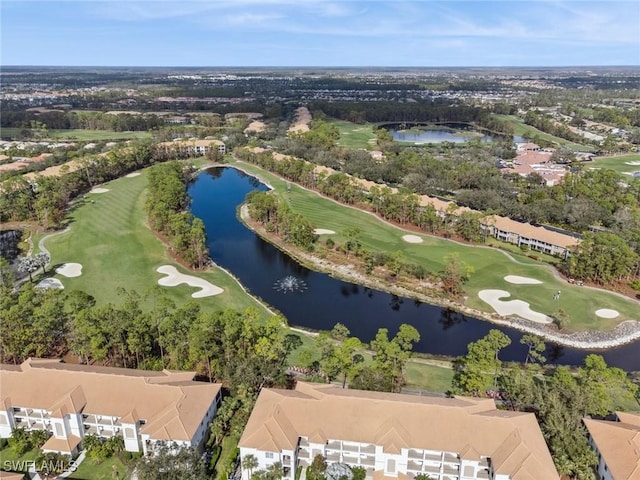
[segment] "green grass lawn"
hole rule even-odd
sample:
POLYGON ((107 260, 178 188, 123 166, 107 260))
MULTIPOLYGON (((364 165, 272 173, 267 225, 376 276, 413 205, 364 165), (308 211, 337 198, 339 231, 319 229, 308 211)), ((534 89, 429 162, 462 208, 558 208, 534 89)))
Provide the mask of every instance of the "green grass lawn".
POLYGON ((537 136, 544 140, 554 143, 561 146, 565 146, 575 151, 594 151, 596 147, 586 144, 582 144, 574 143, 564 139, 549 134, 541 131, 532 126, 525 124, 518 118, 512 115, 496 115, 496 117, 502 120, 506 120, 514 126, 514 134, 520 136, 526 136, 530 137, 537 136))
POLYGON ((376 136, 373 130, 375 125, 369 124, 362 125, 340 120, 332 120, 330 123, 336 126, 339 130, 340 134, 340 138, 337 143, 340 146, 348 148, 354 148, 371 149, 375 147, 376 143, 376 136))
POLYGON ((18 455, 10 446, 0 451, 0 470, 27 472, 30 464, 26 462, 35 462, 42 452, 38 449, 33 449, 28 451, 21 455, 18 455))
POLYGON ((467 306, 486 312, 494 311, 490 306, 478 298, 478 291, 485 289, 502 289, 511 293, 511 297, 503 300, 519 299, 528 302, 533 310, 550 315, 562 308, 570 317, 569 328, 577 330, 610 330, 623 320, 632 319, 640 320, 640 309, 637 303, 617 296, 605 291, 596 291, 568 284, 555 278, 549 266, 529 259, 522 260, 523 256, 513 253, 514 261, 503 252, 496 249, 464 245, 440 238, 422 235, 423 244, 410 244, 402 240, 405 231, 386 223, 374 216, 356 209, 345 207, 293 184, 287 194, 286 182, 254 165, 242 163, 242 168, 255 173, 269 181, 279 195, 291 205, 292 209, 308 218, 316 227, 329 229, 338 232, 332 239, 342 244, 345 239, 340 233, 349 227, 358 226, 361 230, 361 242, 368 250, 390 252, 402 251, 408 261, 421 264, 434 273, 441 271, 445 265, 444 257, 456 252, 462 260, 473 267, 474 271, 465 289, 468 296, 467 306), (543 282, 539 285, 513 285, 504 280, 505 275, 518 275, 535 278, 543 282), (610 308, 620 311, 620 317, 610 320, 598 318, 594 312, 602 308, 610 308), (561 290, 561 300, 553 301, 553 292, 561 290))
POLYGON ((408 361, 406 369, 407 388, 423 390, 434 392, 439 392, 444 393, 450 390, 454 373, 453 369, 441 366, 427 364, 416 361, 408 361))
MULTIPOLYGON (((53 129, 48 131, 48 135, 49 139, 62 140, 93 141, 142 139, 152 138, 153 133, 145 131, 134 131, 120 132, 101 130, 69 129, 53 129)), ((1 128, 0 135, 3 137, 10 137, 15 138, 19 137, 22 129, 18 128, 1 128)))
POLYGON ((627 154, 623 155, 596 158, 593 162, 584 164, 586 168, 597 168, 614 170, 619 173, 631 173, 636 171, 640 171, 640 154, 627 154))
POLYGON ((128 469, 127 468, 118 457, 113 457, 98 463, 92 458, 86 457, 84 461, 80 464, 75 472, 68 477, 68 478, 76 480, 118 480, 128 478, 127 473, 128 469))
MULTIPOLYGON (((197 290, 184 284, 174 287, 159 287, 179 306, 190 300, 197 301, 204 310, 217 310, 223 308, 243 309, 249 306, 256 306, 266 313, 255 300, 244 292, 235 280, 219 268, 215 267, 200 271, 189 271, 172 260, 166 248, 147 226, 144 205, 147 179, 145 170, 141 176, 131 178, 123 177, 101 186, 110 190, 101 194, 87 194, 85 199, 77 199, 74 210, 70 215, 70 231, 49 237, 44 244, 51 253, 53 266, 68 262, 80 263, 83 267, 81 277, 69 278, 57 275, 67 289, 83 290, 96 298, 98 303, 119 302, 117 287, 144 293, 157 284, 157 280, 165 276, 156 272, 157 267, 167 264, 175 266, 181 272, 200 277, 224 289, 220 295, 198 299, 192 299, 190 295, 197 290)), ((38 238, 33 242, 38 245, 38 238)))

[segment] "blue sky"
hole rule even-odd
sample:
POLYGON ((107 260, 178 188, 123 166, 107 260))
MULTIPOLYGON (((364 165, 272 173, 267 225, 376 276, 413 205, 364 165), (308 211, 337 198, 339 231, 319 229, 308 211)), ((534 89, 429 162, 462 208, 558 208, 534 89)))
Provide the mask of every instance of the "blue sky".
POLYGON ((1 22, 1 65, 205 66, 559 66, 582 65, 640 65, 640 2, 636 0, 618 1, 561 0, 551 1, 508 0, 493 2, 479 0, 415 1, 234 0, 132 1, 100 0, 2 0, 0 4, 1 22))

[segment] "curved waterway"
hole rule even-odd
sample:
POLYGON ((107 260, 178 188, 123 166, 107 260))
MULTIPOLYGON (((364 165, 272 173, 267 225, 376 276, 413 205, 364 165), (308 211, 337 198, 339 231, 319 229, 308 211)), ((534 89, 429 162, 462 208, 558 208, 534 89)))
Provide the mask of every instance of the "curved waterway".
MULTIPOLYGON (((236 208, 244 201, 246 194, 253 190, 268 190, 256 178, 230 167, 215 167, 200 173, 189 187, 192 213, 203 220, 206 229, 208 246, 213 260, 230 271, 252 292, 283 313, 291 325, 320 330, 329 330, 338 322, 347 326, 352 334, 367 342, 373 338, 379 328, 386 327, 392 337, 402 323, 412 324, 420 333, 421 339, 414 349, 418 352, 458 356, 465 354, 467 344, 484 336, 492 329, 499 329, 511 338, 512 344, 501 353, 502 360, 524 361, 527 349, 519 343, 523 333, 463 315, 453 311, 336 279, 326 274, 309 270, 246 228, 236 217, 236 208), (285 292, 273 287, 275 282, 291 275, 305 282, 307 288, 301 291, 285 292)), ((608 364, 629 370, 640 370, 640 342, 601 352, 608 364)), ((581 363, 588 352, 550 344, 546 355, 550 362, 574 365, 581 363)))

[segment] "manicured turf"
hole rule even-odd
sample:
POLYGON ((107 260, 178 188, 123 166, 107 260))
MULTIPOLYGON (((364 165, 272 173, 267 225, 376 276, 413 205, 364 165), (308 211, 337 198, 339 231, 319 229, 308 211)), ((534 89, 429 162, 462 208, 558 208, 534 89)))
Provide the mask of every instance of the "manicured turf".
POLYGON ((81 289, 94 296, 99 303, 120 302, 117 292, 118 287, 143 293, 157 284, 157 280, 165 276, 155 272, 158 266, 168 264, 176 266, 180 272, 199 276, 224 289, 224 293, 211 297, 192 299, 190 295, 197 290, 184 284, 174 287, 160 287, 178 306, 193 299, 206 310, 215 310, 227 307, 241 309, 251 306, 258 306, 257 302, 243 292, 239 285, 227 274, 216 267, 201 271, 189 271, 172 260, 163 244, 150 230, 145 223, 146 217, 144 206, 146 181, 146 170, 141 175, 133 178, 124 177, 101 186, 110 190, 101 194, 87 194, 85 199, 78 199, 77 208, 70 214, 70 231, 46 239, 45 246, 51 253, 53 266, 68 262, 82 263, 83 268, 81 277, 71 278, 56 275, 68 289, 81 289))
POLYGON ((33 449, 28 451, 21 455, 18 455, 10 446, 0 451, 0 470, 15 471, 19 471, 26 472, 31 464, 26 462, 35 462, 41 453, 39 449, 33 449))
POLYGON ((340 131, 340 138, 337 144, 343 147, 369 149, 375 148, 376 142, 376 136, 373 130, 373 124, 366 124, 362 125, 340 120, 332 120, 331 124, 335 125, 340 131))
POLYGON ((537 136, 544 140, 554 143, 558 145, 565 146, 575 151, 594 151, 596 147, 586 144, 578 144, 546 133, 539 130, 532 126, 526 124, 516 117, 512 115, 495 115, 498 119, 509 121, 514 127, 514 135, 534 137, 532 136, 537 136))
POLYGON ((452 253, 459 253, 459 258, 475 269, 465 289, 468 296, 466 305, 487 312, 494 311, 490 306, 478 298, 478 291, 485 289, 501 289, 511 292, 510 300, 519 299, 530 303, 533 310, 550 315, 561 308, 567 312, 570 318, 569 328, 577 330, 593 329, 608 330, 624 320, 633 319, 640 320, 640 309, 637 303, 614 295, 605 291, 596 291, 569 284, 555 278, 548 265, 540 264, 516 254, 506 254, 499 250, 458 244, 444 239, 422 235, 422 244, 409 244, 401 239, 407 232, 390 225, 367 213, 341 205, 293 184, 287 194, 286 182, 271 174, 253 165, 241 163, 243 169, 256 173, 270 182, 278 194, 289 202, 293 210, 304 215, 317 227, 339 232, 331 237, 340 244, 346 239, 339 233, 350 227, 357 226, 361 229, 361 241, 365 248, 375 251, 395 252, 402 251, 408 261, 422 264, 430 271, 435 273, 441 271, 445 264, 444 257, 452 253), (504 280, 505 275, 517 275, 534 278, 544 282, 539 285, 513 285, 504 280), (611 308, 619 311, 621 315, 616 320, 599 319, 594 312, 602 308, 611 308), (561 290, 561 300, 553 300, 553 293, 561 290), (518 261, 512 260, 509 255, 518 261))
MULTIPOLYGON (((118 132, 113 131, 97 130, 73 129, 62 129, 58 130, 48 130, 48 139, 63 140, 96 141, 117 140, 140 139, 152 138, 152 133, 144 131, 118 132)), ((21 128, 2 128, 0 135, 3 137, 9 137, 16 138, 20 136, 21 128)))
POLYGON ((627 154, 608 157, 601 157, 596 159, 590 163, 585 163, 585 168, 596 168, 609 169, 621 173, 627 173, 640 172, 640 154, 627 154), (635 163, 635 165, 631 164, 628 163, 635 163))
POLYGON ((407 363, 406 370, 407 388, 416 389, 444 393, 450 390, 454 373, 453 369, 439 366, 426 364, 415 361, 411 361, 407 363))
POLYGON ((78 480, 118 480, 128 478, 127 474, 127 468, 118 457, 113 457, 98 463, 94 460, 88 457, 86 457, 84 461, 80 464, 75 472, 67 478, 78 480))

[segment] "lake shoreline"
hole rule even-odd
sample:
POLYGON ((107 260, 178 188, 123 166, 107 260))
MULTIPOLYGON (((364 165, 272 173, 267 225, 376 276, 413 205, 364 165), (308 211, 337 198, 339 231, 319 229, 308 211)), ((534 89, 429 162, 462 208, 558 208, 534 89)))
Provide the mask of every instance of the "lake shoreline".
MULTIPOLYGON (((471 317, 498 325, 515 329, 521 332, 534 334, 556 344, 583 350, 608 350, 640 340, 640 323, 632 320, 623 322, 610 331, 580 331, 568 333, 560 333, 552 327, 535 323, 525 319, 513 316, 505 318, 493 313, 485 312, 468 307, 458 302, 429 295, 373 278, 356 271, 348 266, 336 264, 307 252, 303 252, 269 235, 261 228, 248 220, 248 210, 245 203, 237 208, 237 217, 243 224, 257 235, 310 270, 320 272, 341 280, 375 289, 455 311, 471 317)), ((255 178, 272 190, 272 186, 257 174, 246 170, 236 164, 217 164, 210 167, 231 167, 255 178)))

